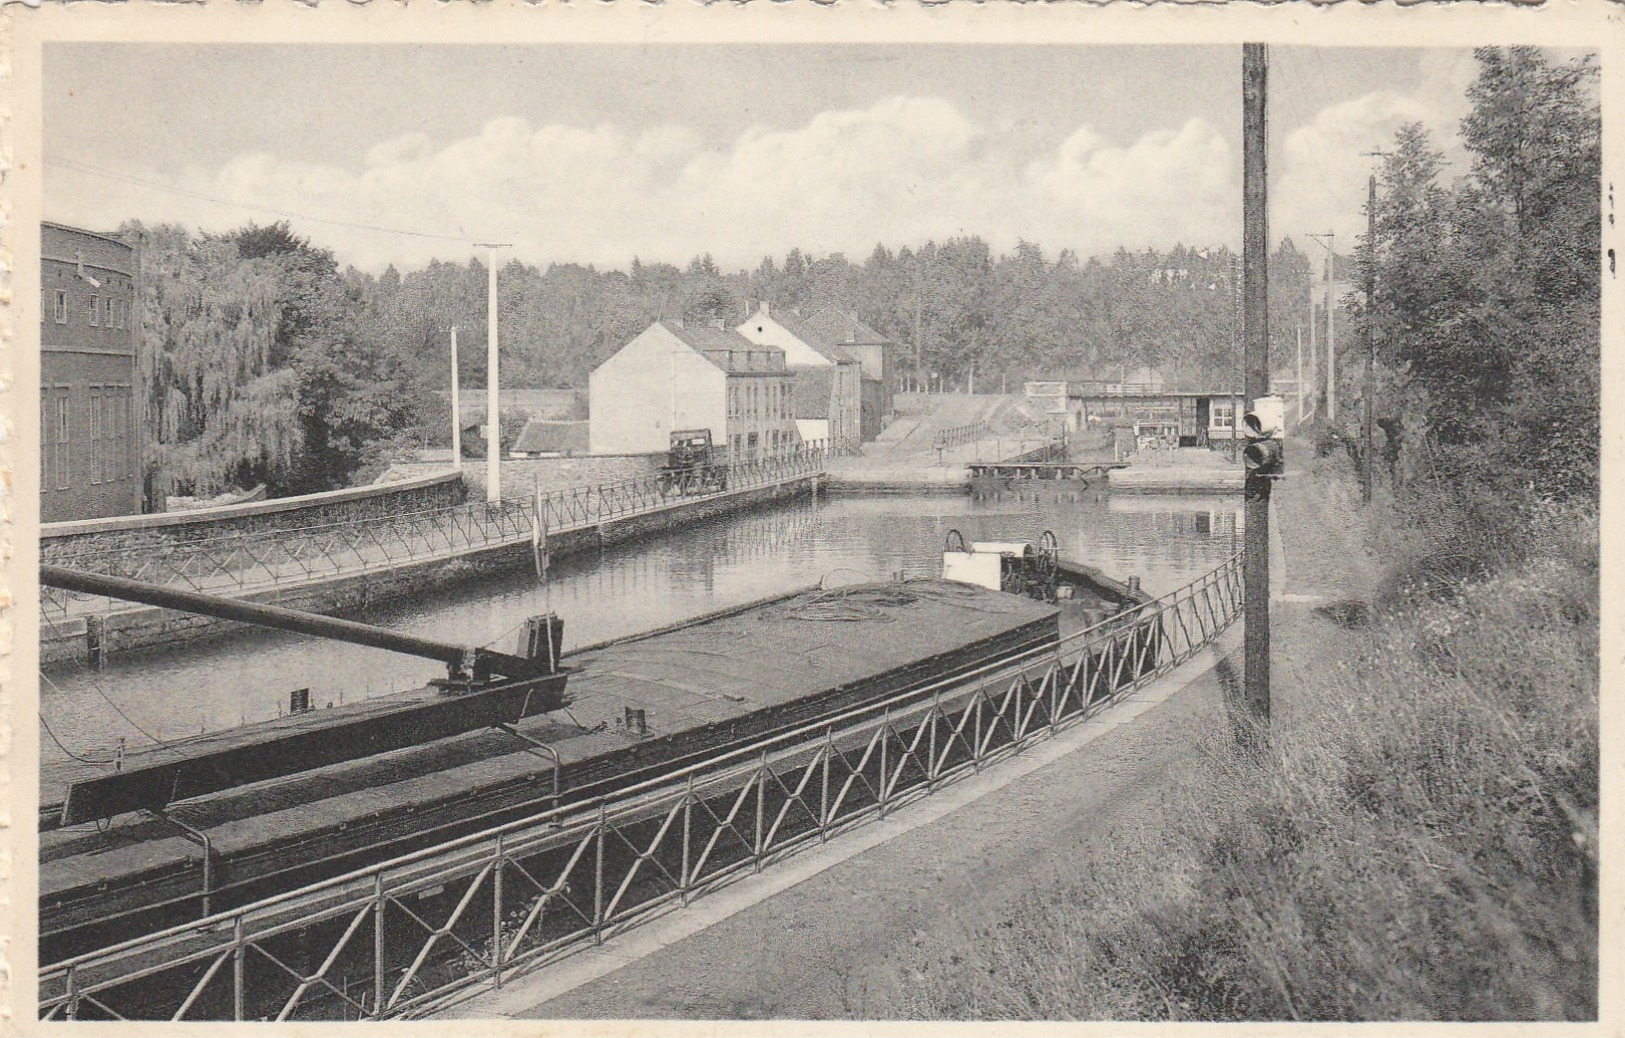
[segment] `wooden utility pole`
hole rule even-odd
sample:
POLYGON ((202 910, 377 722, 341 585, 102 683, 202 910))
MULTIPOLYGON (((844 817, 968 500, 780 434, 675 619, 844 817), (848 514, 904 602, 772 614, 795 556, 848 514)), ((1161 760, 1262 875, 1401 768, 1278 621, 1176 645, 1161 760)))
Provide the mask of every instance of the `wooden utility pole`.
POLYGON ((1376 239, 1376 178, 1373 172, 1368 180, 1368 214, 1366 292, 1366 325, 1368 353, 1365 377, 1363 419, 1363 501, 1369 503, 1372 499, 1374 474, 1373 441, 1376 352, 1375 317, 1376 239))
MULTIPOLYGON (((1266 132, 1267 56, 1264 43, 1247 43, 1243 50, 1243 324, 1246 403, 1250 406, 1270 391, 1268 328, 1268 258, 1266 132)), ((1244 584, 1244 615, 1245 699, 1252 718, 1260 727, 1267 726, 1270 715, 1270 620, 1269 513, 1271 477, 1248 470, 1245 489, 1244 584)))
POLYGON ((451 406, 452 426, 451 435, 453 467, 461 472, 461 423, 459 385, 458 334, 457 325, 452 325, 450 331, 451 361, 451 406))
POLYGON ((1333 298, 1335 270, 1335 232, 1329 231, 1324 234, 1314 234, 1308 235, 1324 245, 1328 253, 1325 269, 1326 345, 1326 412, 1328 420, 1336 420, 1336 385, 1335 322, 1333 298))

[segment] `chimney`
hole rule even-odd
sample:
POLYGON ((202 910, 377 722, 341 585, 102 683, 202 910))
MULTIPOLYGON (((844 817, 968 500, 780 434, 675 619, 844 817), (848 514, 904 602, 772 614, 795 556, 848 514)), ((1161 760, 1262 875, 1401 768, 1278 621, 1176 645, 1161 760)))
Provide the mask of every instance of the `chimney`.
POLYGON ((768 300, 765 299, 761 301, 759 308, 760 312, 763 316, 770 316, 770 305, 768 300))
POLYGON ((726 329, 726 321, 720 318, 715 318, 710 322, 715 329, 725 331, 726 329))

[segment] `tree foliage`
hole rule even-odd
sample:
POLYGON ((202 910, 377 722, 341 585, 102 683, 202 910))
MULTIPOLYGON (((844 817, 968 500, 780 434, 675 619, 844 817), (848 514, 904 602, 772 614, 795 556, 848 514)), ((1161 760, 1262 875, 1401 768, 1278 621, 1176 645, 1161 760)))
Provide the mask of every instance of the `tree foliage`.
POLYGON ((1376 406, 1401 435, 1400 474, 1444 484, 1468 482, 1551 499, 1594 496, 1598 488, 1600 432, 1600 355, 1599 234, 1600 120, 1595 96, 1596 66, 1590 58, 1555 64, 1534 47, 1478 49, 1478 77, 1467 94, 1472 106, 1459 131, 1472 162, 1466 176, 1450 187, 1440 183, 1444 158, 1419 124, 1401 128, 1380 173, 1374 241, 1361 240, 1361 274, 1376 273, 1375 310, 1365 315, 1362 300, 1351 298, 1363 338, 1367 322, 1374 322, 1385 389, 1376 406))

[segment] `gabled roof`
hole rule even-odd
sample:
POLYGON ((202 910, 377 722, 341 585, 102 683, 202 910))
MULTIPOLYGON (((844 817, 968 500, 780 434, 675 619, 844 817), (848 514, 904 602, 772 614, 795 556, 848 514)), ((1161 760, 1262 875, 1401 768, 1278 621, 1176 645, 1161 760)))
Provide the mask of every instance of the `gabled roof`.
POLYGON ((555 421, 530 419, 510 450, 515 453, 586 453, 589 449, 589 423, 585 421, 555 421))
POLYGON ((831 306, 826 306, 805 318, 804 323, 807 329, 824 343, 873 344, 891 344, 892 340, 862 322, 854 313, 831 306))
POLYGON ((820 335, 806 324, 797 311, 773 310, 763 315, 778 324, 809 347, 834 363, 858 364, 858 359, 825 336, 820 335))
POLYGON ((791 413, 795 419, 827 419, 831 417, 832 387, 833 369, 827 367, 795 369, 791 397, 791 413))
POLYGON ((678 339, 701 354, 724 371, 761 371, 784 367, 783 350, 775 346, 753 343, 735 330, 671 320, 661 320, 660 325, 678 339), (778 357, 776 363, 771 360, 774 356, 778 357))

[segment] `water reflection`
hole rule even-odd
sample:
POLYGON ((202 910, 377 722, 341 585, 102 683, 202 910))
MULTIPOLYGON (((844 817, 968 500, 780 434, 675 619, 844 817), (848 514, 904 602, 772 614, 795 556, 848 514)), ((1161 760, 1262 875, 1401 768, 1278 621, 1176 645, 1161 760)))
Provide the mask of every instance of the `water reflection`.
MULTIPOLYGON (((682 618, 825 580, 830 583, 937 574, 945 533, 955 527, 969 539, 1036 540, 1045 529, 1055 530, 1064 555, 1122 578, 1139 575, 1147 592, 1161 595, 1216 567, 1239 545, 1239 498, 1026 493, 1022 498, 976 499, 961 496, 837 498, 720 518, 649 541, 554 563, 545 588, 528 571, 472 581, 426 601, 373 611, 366 620, 440 639, 509 649, 524 618, 552 608, 564 617, 567 649, 660 626, 682 618)), ((367 648, 268 631, 249 631, 159 653, 118 655, 100 675, 75 667, 52 668, 42 683, 41 708, 62 743, 78 754, 103 753, 123 735, 133 747, 147 742, 142 730, 162 740, 277 715, 292 689, 308 687, 317 706, 414 687, 441 673, 440 665, 367 648)), ((62 751, 42 735, 44 759, 60 759, 62 751)))

